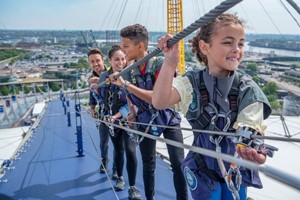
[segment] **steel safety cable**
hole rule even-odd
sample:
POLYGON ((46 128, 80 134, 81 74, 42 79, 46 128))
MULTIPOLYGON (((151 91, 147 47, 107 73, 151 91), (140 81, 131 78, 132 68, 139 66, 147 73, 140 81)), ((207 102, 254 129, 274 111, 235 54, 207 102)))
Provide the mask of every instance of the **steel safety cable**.
MULTIPOLYGON (((107 170, 105 170, 105 174, 107 178, 107 179, 109 182, 110 186, 114 192, 114 194, 117 200, 118 199, 119 199, 117 194, 115 190, 112 182, 110 178, 109 177, 107 170)), ((99 153, 95 143, 95 139, 94 141, 90 131, 88 130, 90 129, 86 129, 88 135, 92 143, 95 150, 95 152, 99 153)), ((98 161, 99 160, 98 158, 93 156, 94 155, 88 152, 85 153, 89 154, 94 160, 98 161)), ((82 117, 82 122, 83 124, 81 125, 84 125, 88 127, 88 125, 86 121, 82 116, 81 119, 82 117)), ((86 113, 87 115, 87 112, 86 111, 76 112, 76 111, 72 113, 80 113, 80 115, 81 117, 81 114, 86 113)), ((101 160, 99 165, 104 166, 103 162, 101 160)))
MULTIPOLYGON (((114 194, 117 200, 119 200, 118 195, 117 195, 112 183, 110 179, 106 170, 105 169, 105 173, 110 185, 114 192, 114 194)), ((81 123, 85 123, 86 124, 83 117, 81 115, 81 108, 79 113, 77 110, 78 109, 75 109, 75 113, 77 113, 80 115, 78 116, 80 119, 80 123, 81 127, 83 124, 81 123)), ((78 92, 76 92, 75 95, 75 105, 81 105, 80 101, 80 97, 78 92)), ((96 146, 94 140, 92 140, 92 138, 90 134, 89 135, 91 140, 93 144, 95 149, 96 149, 96 152, 98 152, 96 148, 96 146)), ((104 164, 101 160, 101 166, 104 166, 104 164)), ((77 115, 76 117, 76 127, 77 125, 77 115)))
POLYGON ((140 1, 137 11, 136 15, 134 19, 134 21, 136 24, 139 20, 138 17, 141 10, 141 8, 143 0, 140 0, 140 1))
POLYGON ((151 0, 149 2, 149 4, 146 17, 146 27, 150 26, 149 25, 148 22, 150 10, 151 10, 151 5, 150 7, 151 3, 151 0))
POLYGON ((263 5, 260 0, 257 0, 264 11, 273 25, 278 32, 281 36, 283 38, 284 38, 283 35, 273 20, 270 15, 267 11, 263 5))
POLYGON ((106 30, 103 28, 105 24, 105 22, 109 24, 112 22, 110 21, 112 18, 113 17, 109 17, 109 16, 113 9, 114 8, 117 6, 113 5, 119 1, 115 0, 112 0, 114 1, 110 1, 111 3, 109 8, 108 8, 106 13, 102 19, 103 19, 102 24, 101 22, 100 30, 106 30))
POLYGON ((299 23, 295 17, 293 15, 282 1, 283 0, 279 0, 282 5, 284 8, 289 14, 291 16, 298 26, 300 29, 300 24, 299 23))
MULTIPOLYGON (((186 28, 174 36, 174 37, 167 41, 167 46, 170 47, 184 38, 195 31, 206 23, 212 20, 221 14, 234 6, 242 1, 243 0, 226 0, 207 13, 202 17, 197 20, 186 28)), ((147 55, 131 65, 122 70, 120 73, 114 76, 116 79, 134 68, 139 66, 153 57, 159 54, 162 51, 158 48, 156 48, 147 55)), ((105 85, 107 81, 103 81, 97 85, 98 88, 105 85)))
MULTIPOLYGON (((108 171, 104 168, 105 174, 110 186, 112 189, 117 200, 119 200, 119 198, 115 189, 114 188, 113 184, 109 176, 108 171)), ((88 135, 91 141, 96 152, 99 153, 96 146, 95 142, 92 137, 91 134, 91 133, 87 128, 88 135)), ((97 161, 100 159, 94 157, 93 155, 88 152, 87 152, 91 157, 97 161)), ((87 126, 87 123, 83 117, 82 116, 82 120, 83 124, 87 126)), ((100 163, 100 165, 104 167, 104 164, 101 160, 100 163)), ((81 111, 80 113, 82 113, 81 111)))
POLYGON ((117 19, 118 20, 116 26, 114 28, 116 31, 119 27, 120 23, 123 18, 124 20, 123 15, 125 10, 128 0, 125 0, 124 5, 120 8, 122 9, 118 12, 119 14, 119 15, 117 19))
MULTIPOLYGON (((90 28, 90 32, 92 36, 93 40, 93 42, 94 42, 96 47, 99 49, 99 47, 95 37, 92 30, 90 28)), ((82 87, 81 86, 81 88, 82 88, 82 87)))
MULTIPOLYGON (((249 169, 254 170, 258 170, 270 177, 284 183, 297 189, 300 189, 300 179, 291 175, 266 165, 260 165, 253 163, 253 162, 241 159, 238 159, 230 155, 221 153, 203 148, 193 146, 167 139, 151 135, 151 134, 146 133, 115 124, 109 123, 111 122, 107 122, 105 123, 113 125, 116 127, 124 130, 130 132, 158 141, 164 143, 181 148, 187 149, 197 153, 205 155, 216 158, 220 158, 225 161, 229 162, 233 162, 237 164, 238 165, 243 166, 249 169)), ((101 121, 103 120, 98 120, 101 121)))
POLYGON ((240 7, 247 19, 247 23, 249 23, 251 27, 252 30, 254 30, 255 34, 259 34, 258 33, 255 28, 255 27, 252 22, 250 18, 242 5, 243 4, 239 4, 240 7))
POLYGON ((291 175, 284 173, 281 171, 273 168, 266 165, 258 165, 252 162, 240 159, 237 159, 230 155, 219 153, 206 149, 188 145, 170 140, 158 137, 145 133, 125 127, 114 124, 117 127, 143 136, 152 139, 181 148, 184 148, 195 152, 198 153, 216 158, 220 158, 228 162, 234 162, 237 164, 253 170, 258 170, 273 178, 293 187, 297 189, 300 189, 300 179, 296 177, 292 177, 291 175))
POLYGON ((286 0, 298 13, 300 16, 300 7, 292 0, 286 0))
MULTIPOLYGON (((42 95, 45 100, 47 100, 47 98, 45 96, 45 92, 41 90, 39 86, 35 83, 34 84, 35 88, 37 88, 42 95)), ((48 87, 48 89, 49 89, 49 88, 48 87)))
MULTIPOLYGON (((155 126, 165 128, 178 129, 187 131, 204 133, 221 135, 228 136, 233 136, 235 135, 234 133, 215 131, 203 130, 187 128, 188 127, 179 127, 160 125, 156 125, 155 123, 155 126)), ((296 138, 289 137, 289 138, 284 137, 280 137, 266 136, 253 135, 252 138, 253 139, 263 139, 280 141, 291 142, 300 142, 300 139, 296 138)), ((148 125, 148 123, 136 122, 127 122, 130 123, 140 125, 148 125)), ((56 115, 49 115, 49 117, 61 115, 63 114, 58 114, 56 115)), ((87 90, 82 90, 80 91, 75 91, 79 93, 87 90)), ((94 121, 100 121, 101 123, 101 120, 97 119, 94 121)), ((72 92, 66 92, 69 93, 74 93, 74 91, 72 92)), ((83 112, 82 110, 81 112, 83 112)), ((117 118, 116 120, 118 120, 117 118)))
MULTIPOLYGON (((160 125, 154 124, 153 126, 164 128, 177 129, 194 132, 199 133, 204 133, 213 134, 217 135, 230 136, 234 137, 236 135, 235 133, 218 131, 205 130, 195 129, 184 127, 178 127, 172 126, 160 125)), ((254 139, 263 139, 280 141, 287 142, 299 142, 300 144, 300 139, 296 138, 286 137, 278 137, 268 136, 256 135, 252 135, 251 138, 254 139)), ((126 122, 129 123, 140 125, 148 125, 147 123, 137 122, 126 122)), ((118 120, 117 118, 116 120, 118 120)))
MULTIPOLYGON (((2 149, 8 146, 9 146, 14 143, 18 142, 22 140, 22 138, 21 138, 19 139, 18 139, 6 144, 6 145, 0 147, 0 149, 2 149)), ((2 139, 3 138, 0 139, 1 141, 2 139)), ((16 136, 15 135, 15 137, 16 137, 16 136)))
MULTIPOLYGON (((237 135, 234 133, 218 131, 205 130, 195 129, 184 127, 169 126, 165 125, 160 125, 154 124, 151 126, 156 126, 156 127, 172 129, 189 131, 199 133, 206 133, 216 135, 229 136, 233 137, 237 135)), ((286 142, 296 142, 300 143, 300 138, 282 137, 267 136, 257 135, 253 135, 252 134, 251 139, 262 139, 279 141, 286 142)), ((130 122, 126 121, 126 123, 130 123, 138 125, 145 125, 145 126, 149 125, 148 123, 134 122, 130 122)), ((95 120, 102 123, 104 123, 105 121, 98 119, 95 120)), ((116 119, 114 120, 122 122, 122 120, 116 119)))
MULTIPOLYGON (((142 132, 118 125, 115 124, 116 127, 148 138, 164 143, 180 148, 182 148, 190 150, 197 153, 215 158, 219 158, 225 161, 232 163, 232 162, 238 165, 243 166, 251 170, 256 170, 260 171, 268 176, 299 190, 300 188, 300 178, 295 177, 289 174, 264 164, 265 165, 259 165, 253 162, 235 157, 230 155, 203 148, 189 145, 171 140, 155 136, 142 132)), ((111 124, 113 123, 106 122, 106 123, 111 124)))
MULTIPOLYGON (((11 136, 5 137, 1 137, 0 140, 10 139, 13 138, 17 138, 21 136, 18 135, 16 136, 11 136)), ((23 131, 23 134, 27 132, 23 131)))
POLYGON ((116 3, 115 7, 114 5, 111 13, 111 16, 105 19, 108 23, 106 24, 106 28, 103 30, 113 30, 113 27, 109 27, 112 23, 116 23, 117 19, 117 15, 115 18, 114 15, 115 13, 119 14, 119 12, 117 12, 118 4, 119 6, 119 1, 117 0, 115 1, 116 3), (112 20, 114 19, 115 21, 113 22, 112 20))
MULTIPOLYGON (((104 168, 105 174, 105 175, 108 181, 111 188, 112 189, 117 200, 119 200, 119 198, 116 191, 110 178, 109 177, 108 171, 105 169, 104 168)), ((95 141, 94 142, 92 135, 91 137, 91 133, 88 128, 87 130, 86 128, 86 130, 91 141, 96 152, 99 153, 96 146, 95 141)), ((93 159, 98 161, 100 159, 98 158, 93 156, 93 154, 92 154, 87 151, 86 153, 90 155, 93 159)), ((84 126, 88 127, 88 125, 84 118, 82 116, 81 119, 82 117, 82 122, 83 124, 81 125, 86 125, 84 126)), ((101 159, 100 161, 100 165, 103 166, 104 166, 104 164, 101 159)), ((87 112, 82 112, 83 111, 79 112, 81 117, 81 115, 82 113, 86 113, 87 115, 87 112)), ((79 113, 75 111, 74 113, 79 113)))

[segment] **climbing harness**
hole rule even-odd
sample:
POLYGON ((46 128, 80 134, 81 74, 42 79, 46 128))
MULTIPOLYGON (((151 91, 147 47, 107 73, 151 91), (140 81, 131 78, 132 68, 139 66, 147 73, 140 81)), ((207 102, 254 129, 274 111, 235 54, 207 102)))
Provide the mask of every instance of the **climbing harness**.
POLYGON ((102 120, 103 120, 106 125, 107 125, 110 135, 113 137, 115 136, 114 130, 114 126, 112 125, 111 120, 113 115, 112 111, 113 101, 112 102, 113 98, 113 94, 115 94, 110 91, 107 91, 108 96, 107 97, 107 103, 108 109, 107 109, 109 114, 104 115, 105 111, 105 105, 103 102, 101 105, 101 112, 102 120), (105 123, 105 122, 109 122, 107 123, 105 123))

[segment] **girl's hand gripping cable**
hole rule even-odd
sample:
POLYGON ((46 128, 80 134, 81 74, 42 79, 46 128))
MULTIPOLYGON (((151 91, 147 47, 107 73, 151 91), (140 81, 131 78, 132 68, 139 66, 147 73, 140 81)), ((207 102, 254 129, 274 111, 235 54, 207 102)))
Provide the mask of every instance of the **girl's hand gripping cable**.
POLYGON ((263 140, 254 137, 257 136, 262 136, 262 134, 256 130, 250 127, 246 126, 242 126, 240 127, 239 127, 233 140, 233 141, 236 145, 236 146, 241 148, 250 147, 254 149, 259 153, 266 155, 270 157, 273 157, 274 153, 274 151, 278 151, 278 148, 275 147, 264 143, 263 140))

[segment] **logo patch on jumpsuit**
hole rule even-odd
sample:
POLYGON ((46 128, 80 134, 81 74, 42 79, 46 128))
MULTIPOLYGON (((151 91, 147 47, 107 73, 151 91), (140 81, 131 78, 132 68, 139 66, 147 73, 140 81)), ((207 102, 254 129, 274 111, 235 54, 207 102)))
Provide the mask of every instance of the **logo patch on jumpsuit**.
POLYGON ((185 167, 184 168, 184 176, 187 183, 187 187, 188 186, 190 190, 195 190, 197 187, 197 180, 195 175, 187 166, 185 167))

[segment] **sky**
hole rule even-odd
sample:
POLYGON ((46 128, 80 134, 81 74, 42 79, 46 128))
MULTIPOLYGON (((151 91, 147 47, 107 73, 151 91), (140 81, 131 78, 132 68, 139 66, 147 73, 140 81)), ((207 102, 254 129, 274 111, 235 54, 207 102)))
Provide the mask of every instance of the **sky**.
MULTIPOLYGON (((166 31, 167 27, 166 12, 167 0, 0 0, 0 29, 47 30, 118 30, 128 25, 139 23, 146 26, 149 31, 166 31)), ((300 14, 288 4, 286 0, 245 0, 240 3, 228 11, 232 13, 236 12, 239 17, 246 21, 246 33, 279 34, 300 34, 300 14), (282 6, 281 1, 286 6, 293 16, 293 17, 282 6), (294 17, 297 22, 293 18, 294 17)), ((219 4, 222 0, 182 0, 183 4, 183 29, 219 4)), ((297 4, 300 8, 300 0, 293 0, 297 4)))

